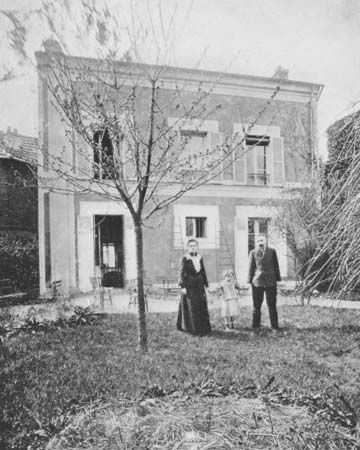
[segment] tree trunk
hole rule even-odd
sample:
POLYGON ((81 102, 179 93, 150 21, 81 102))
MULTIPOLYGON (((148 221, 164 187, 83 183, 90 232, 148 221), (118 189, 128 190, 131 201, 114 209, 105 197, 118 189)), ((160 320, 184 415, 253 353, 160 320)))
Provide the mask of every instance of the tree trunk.
POLYGON ((140 351, 144 353, 148 350, 147 338, 146 319, 145 299, 144 290, 144 272, 143 249, 143 234, 142 225, 135 223, 136 251, 137 279, 137 294, 138 316, 138 346, 140 351))

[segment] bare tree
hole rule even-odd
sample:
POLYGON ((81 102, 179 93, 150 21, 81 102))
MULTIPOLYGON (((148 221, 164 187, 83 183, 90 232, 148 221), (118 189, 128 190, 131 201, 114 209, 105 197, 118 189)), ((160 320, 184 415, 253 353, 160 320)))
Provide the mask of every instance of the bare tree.
POLYGON ((318 262, 315 264, 314 256, 320 244, 321 235, 320 218, 322 217, 321 210, 321 198, 322 186, 321 179, 315 177, 314 179, 310 179, 300 187, 287 190, 277 198, 270 201, 269 204, 273 211, 273 220, 276 227, 283 235, 287 243, 290 254, 288 256, 292 257, 296 281, 295 294, 300 296, 302 304, 309 302, 312 294, 320 285, 324 283, 323 273, 320 269, 318 262))
POLYGON ((322 227, 320 246, 314 256, 314 262, 320 258, 325 259, 324 268, 329 272, 331 279, 329 283, 329 288, 336 291, 340 297, 359 292, 360 261, 360 235, 359 228, 360 206, 359 200, 360 196, 359 178, 360 168, 359 136, 360 124, 360 114, 357 112, 339 121, 329 128, 328 132, 329 152, 329 160, 326 165, 322 183, 322 217, 317 220, 315 225, 321 221, 322 227))
POLYGON ((360 207, 360 189, 359 184, 360 162, 359 142, 360 116, 359 112, 340 120, 328 129, 329 147, 329 161, 315 172, 315 177, 302 188, 286 194, 272 205, 276 208, 276 222, 285 235, 297 263, 298 293, 303 297, 309 297, 314 289, 325 290, 336 294, 338 298, 358 295, 360 286, 360 234, 359 229, 360 207))

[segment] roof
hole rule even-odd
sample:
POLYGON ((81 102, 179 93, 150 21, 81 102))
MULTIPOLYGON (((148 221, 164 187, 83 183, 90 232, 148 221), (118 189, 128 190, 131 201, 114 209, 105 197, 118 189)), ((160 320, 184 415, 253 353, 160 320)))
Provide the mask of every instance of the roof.
POLYGON ((38 155, 38 142, 36 138, 29 136, 22 135, 18 134, 16 130, 13 131, 9 130, 5 132, 0 131, 0 158, 5 159, 15 159, 26 163, 35 165, 37 163, 38 155))

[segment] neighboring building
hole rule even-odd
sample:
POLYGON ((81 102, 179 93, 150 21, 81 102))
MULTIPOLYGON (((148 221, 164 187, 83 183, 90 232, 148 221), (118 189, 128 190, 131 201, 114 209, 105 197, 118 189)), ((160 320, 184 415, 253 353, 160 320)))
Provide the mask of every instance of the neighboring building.
MULTIPOLYGON (((317 105, 322 85, 286 79, 288 72, 280 69, 273 77, 260 77, 167 67, 164 72, 168 96, 172 95, 176 83, 186 80, 190 96, 195 83, 202 82, 204 86, 214 86, 208 102, 214 111, 196 130, 186 129, 181 131, 190 135, 189 145, 196 149, 211 146, 225 135, 241 132, 246 125, 255 122, 245 140, 250 151, 240 159, 228 164, 220 177, 188 193, 168 209, 160 225, 144 231, 144 254, 147 277, 157 281, 162 277, 175 276, 175 266, 184 250, 184 243, 191 237, 198 238, 210 281, 217 281, 224 264, 231 264, 227 254, 229 248, 239 281, 245 282, 248 255, 258 233, 268 233, 270 243, 277 247, 283 278, 291 276, 291 265, 286 244, 271 224, 271 212, 266 205, 269 199, 288 187, 300 186, 307 178, 316 159, 317 105), (274 99, 271 98, 279 85, 279 90, 274 99), (212 106, 220 103, 224 106, 219 109, 212 106)), ((61 194, 39 189, 39 242, 41 287, 42 293, 52 281, 62 279, 64 287, 75 292, 91 290, 90 278, 98 266, 120 273, 120 278, 114 277, 114 283, 123 284, 125 280, 135 277, 135 239, 131 217, 125 206, 92 194, 61 194)), ((40 102, 39 106, 40 142, 43 150, 42 165, 51 156, 64 158, 76 167, 77 159, 65 134, 60 118, 52 104, 46 82, 40 76, 40 102)), ((38 52, 37 57, 39 72, 46 70, 49 64, 46 53, 38 52)), ((95 60, 88 59, 86 64, 95 64, 95 60)), ((124 64, 123 71, 129 70, 129 64, 124 64)), ((167 118, 171 124, 177 117, 167 118)))
POLYGON ((327 136, 328 158, 324 166, 324 175, 322 189, 322 201, 324 205, 332 203, 335 208, 342 208, 349 198, 353 198, 357 193, 356 189, 358 176, 357 171, 357 165, 360 149, 359 133, 360 129, 360 109, 336 121, 327 128, 327 136), (348 183, 349 179, 354 180, 356 174, 355 183, 348 183))
POLYGON ((7 132, 0 132, 0 230, 7 231, 24 231, 37 234, 38 230, 38 214, 37 203, 38 199, 37 186, 37 182, 35 174, 37 162, 37 139, 35 138, 18 134, 17 130, 13 130, 8 129, 7 132))
POLYGON ((358 138, 360 127, 360 110, 347 115, 338 120, 328 127, 327 131, 328 143, 328 164, 332 165, 335 164, 346 166, 346 159, 352 156, 358 155, 360 146, 358 138))

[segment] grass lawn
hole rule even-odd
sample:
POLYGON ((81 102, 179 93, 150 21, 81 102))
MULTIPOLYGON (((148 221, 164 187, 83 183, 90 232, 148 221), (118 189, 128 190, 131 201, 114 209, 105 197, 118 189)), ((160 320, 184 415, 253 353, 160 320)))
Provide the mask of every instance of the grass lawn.
MULTIPOLYGON (((276 335, 265 329, 254 337, 250 332, 251 308, 243 308, 237 334, 224 333, 218 309, 212 312, 213 333, 207 337, 194 337, 174 330, 175 314, 148 314, 149 352, 145 356, 136 352, 136 317, 132 315, 103 316, 96 324, 61 328, 50 332, 22 333, 9 339, 0 357, 0 449, 28 449, 42 448, 43 444, 69 424, 71 415, 79 412, 82 405, 90 409, 100 404, 117 404, 124 406, 125 399, 132 400, 152 385, 156 385, 165 391, 174 390, 182 391, 192 385, 198 386, 210 379, 223 386, 236 386, 240 389, 253 384, 260 390, 273 376, 273 390, 287 388, 299 394, 334 393, 337 384, 356 410, 360 404, 360 311, 340 310, 313 307, 285 306, 279 308, 280 323, 285 332, 276 335)), ((70 446, 66 448, 169 448, 150 446, 111 446, 108 441, 107 446, 70 446)), ((242 446, 235 447, 192 447, 197 448, 273 448, 242 446)), ((263 325, 268 325, 268 318, 264 307, 263 325)), ((313 448, 304 446, 290 448, 313 448)))

